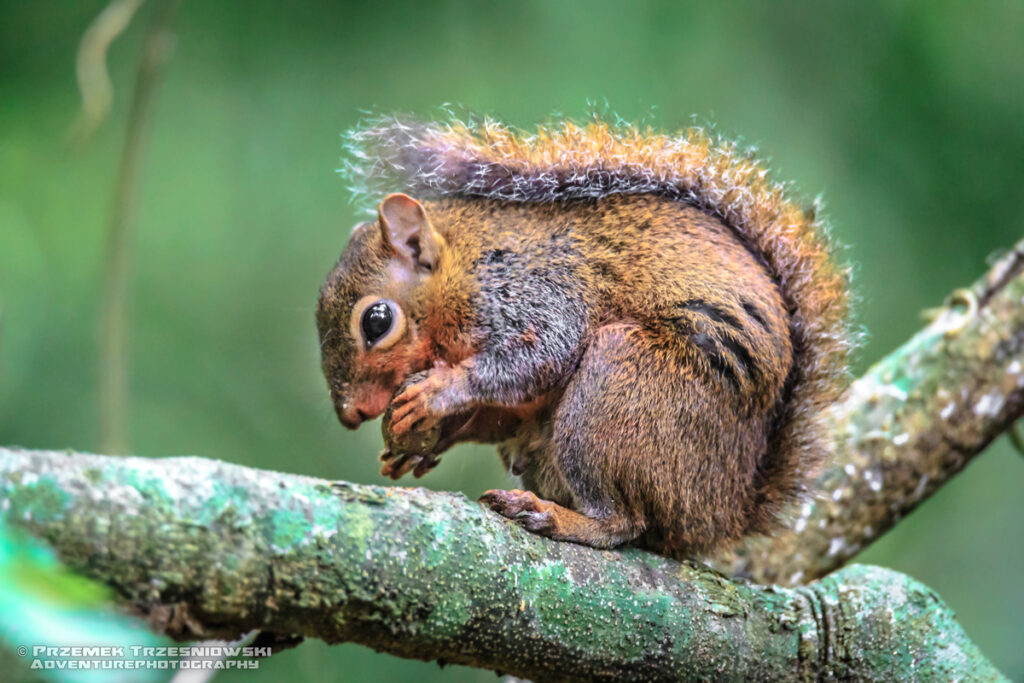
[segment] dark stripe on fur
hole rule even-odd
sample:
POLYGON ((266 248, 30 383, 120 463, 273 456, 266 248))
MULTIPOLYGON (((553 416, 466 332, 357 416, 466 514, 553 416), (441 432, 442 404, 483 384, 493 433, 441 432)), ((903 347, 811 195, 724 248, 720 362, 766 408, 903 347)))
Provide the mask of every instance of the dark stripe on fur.
POLYGON ((742 304, 744 311, 764 329, 770 331, 766 321, 762 314, 755 304, 748 301, 743 301, 742 304))
POLYGON ((702 300, 696 299, 683 302, 680 307, 701 314, 715 322, 727 324, 738 330, 743 330, 740 322, 731 314, 717 307, 702 300))
POLYGON ((730 351, 737 361, 737 365, 743 369, 752 382, 756 382, 759 377, 759 371, 755 362, 749 351, 739 340, 734 337, 729 335, 725 335, 719 341, 730 351))
POLYGON ((722 375, 725 379, 731 383, 737 391, 740 387, 740 382, 734 368, 721 356, 716 340, 709 335, 703 332, 690 336, 693 342, 704 354, 712 368, 722 375))

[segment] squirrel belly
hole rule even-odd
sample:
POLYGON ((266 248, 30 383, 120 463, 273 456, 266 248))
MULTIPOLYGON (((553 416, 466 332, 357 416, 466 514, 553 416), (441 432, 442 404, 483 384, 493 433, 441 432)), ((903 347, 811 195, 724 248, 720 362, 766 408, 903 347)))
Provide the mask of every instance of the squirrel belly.
MULTIPOLYGON (((484 349, 475 364, 483 404, 511 406, 540 398, 541 408, 524 421, 505 420, 512 432, 495 436, 493 424, 477 424, 491 438, 507 436, 505 451, 521 472, 525 487, 556 505, 540 513, 490 497, 491 505, 512 516, 535 513, 548 536, 606 548, 635 540, 665 555, 704 551, 760 528, 758 492, 772 483, 757 481, 760 464, 769 456, 769 442, 792 357, 788 317, 777 287, 762 264, 726 225, 696 208, 661 197, 642 195, 534 207, 486 200, 448 200, 424 203, 427 215, 457 258, 440 265, 423 325, 443 348, 484 349), (453 330, 445 322, 452 301, 466 301, 468 316, 453 330)), ((466 359, 456 356, 441 358, 453 367, 466 359)))
POLYGON ((379 203, 377 220, 358 226, 320 293, 317 317, 324 371, 339 420, 350 429, 385 412, 384 475, 423 475, 439 462, 438 455, 461 440, 492 443, 525 490, 487 491, 481 501, 538 535, 604 548, 632 543, 675 558, 712 551, 746 534, 770 532, 828 452, 820 415, 842 390, 849 347, 847 270, 834 260, 824 225, 812 210, 795 203, 750 155, 694 129, 674 136, 598 120, 581 127, 566 121, 528 134, 488 120, 476 125, 380 119, 350 134, 349 177, 371 194, 377 185, 421 195, 390 194, 379 203))

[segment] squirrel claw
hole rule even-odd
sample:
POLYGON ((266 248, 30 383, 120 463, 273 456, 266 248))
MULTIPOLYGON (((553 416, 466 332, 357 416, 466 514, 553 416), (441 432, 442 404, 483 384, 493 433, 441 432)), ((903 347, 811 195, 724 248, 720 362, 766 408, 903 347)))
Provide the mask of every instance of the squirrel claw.
POLYGON ((439 463, 439 458, 432 454, 409 454, 395 455, 390 450, 386 450, 380 455, 380 459, 384 464, 381 470, 381 475, 389 477, 393 480, 397 480, 407 473, 411 471, 416 478, 420 478, 439 463))
POLYGON ((513 521, 529 531, 543 535, 548 535, 555 529, 555 521, 552 512, 524 512, 517 516, 513 521))
POLYGON ((435 426, 445 413, 436 411, 435 398, 445 385, 444 373, 436 372, 424 379, 408 386, 392 400, 393 409, 390 428, 393 434, 399 437, 414 429, 426 431, 435 426))
POLYGON ((478 500, 496 512, 520 525, 531 532, 540 533, 548 532, 554 529, 555 523, 552 510, 553 504, 538 498, 533 492, 515 489, 511 490, 488 490, 478 500))
POLYGON ((534 493, 517 489, 507 490, 493 489, 487 491, 480 497, 479 501, 505 517, 514 518, 522 511, 536 511, 541 502, 534 493))
POLYGON ((418 394, 418 398, 409 399, 405 402, 399 402, 398 398, 394 399, 396 407, 392 415, 390 429, 395 436, 402 436, 411 431, 415 428, 424 431, 428 430, 436 423, 436 419, 431 419, 422 394, 418 394))
POLYGON ((423 456, 417 455, 403 455, 394 458, 384 464, 381 470, 381 474, 395 480, 399 479, 411 469, 420 464, 423 456))
POLYGON ((432 454, 427 454, 429 455, 423 457, 423 458, 413 471, 413 476, 416 478, 420 478, 435 467, 439 462, 439 458, 432 454))

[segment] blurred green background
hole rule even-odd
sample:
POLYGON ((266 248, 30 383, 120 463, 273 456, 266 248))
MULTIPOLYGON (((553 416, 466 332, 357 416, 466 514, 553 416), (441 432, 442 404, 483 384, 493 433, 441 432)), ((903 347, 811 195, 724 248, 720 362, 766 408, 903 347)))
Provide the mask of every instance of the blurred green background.
MULTIPOLYGON (((377 425, 349 434, 335 420, 319 370, 313 316, 318 286, 340 251, 359 212, 333 170, 339 166, 340 135, 367 108, 432 115, 447 101, 526 125, 556 112, 581 117, 589 100, 605 101, 624 118, 642 117, 669 129, 704 121, 759 148, 807 197, 822 193, 835 230, 857 270, 860 321, 871 333, 856 365, 860 371, 922 326, 919 312, 980 275, 990 255, 1013 244, 1024 231, 1024 2, 769 3, 591 2, 218 2, 185 1, 174 23, 178 42, 157 100, 143 170, 133 274, 130 432, 133 452, 149 456, 193 454, 324 477, 379 483, 377 425)), ((72 150, 66 137, 79 105, 73 68, 77 41, 104 1, 0 0, 0 443, 50 448, 98 449, 97 331, 106 234, 131 87, 149 5, 114 44, 108 58, 116 90, 113 113, 87 147, 72 150)), ((1024 461, 1004 439, 859 559, 913 574, 944 596, 983 651, 1011 678, 1024 679, 1024 545, 1022 539, 1024 461)), ((372 679, 493 680, 493 673, 402 660, 357 647, 309 643, 263 662, 260 680, 372 679)), ((510 482, 491 451, 461 447, 421 484, 475 495, 510 482)))

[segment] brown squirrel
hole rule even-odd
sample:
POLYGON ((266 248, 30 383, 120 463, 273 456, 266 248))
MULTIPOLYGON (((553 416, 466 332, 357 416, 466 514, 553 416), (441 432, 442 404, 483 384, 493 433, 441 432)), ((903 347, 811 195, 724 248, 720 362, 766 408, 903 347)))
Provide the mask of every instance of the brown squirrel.
POLYGON ((764 166, 732 144, 717 142, 698 128, 673 136, 625 124, 561 122, 528 134, 489 120, 476 124, 380 119, 349 134, 355 152, 347 170, 355 181, 419 195, 391 194, 380 201, 377 220, 359 225, 321 291, 317 317, 325 373, 338 417, 350 429, 388 410, 383 473, 397 478, 409 471, 420 477, 438 462, 437 455, 459 441, 496 442, 506 467, 521 477, 525 491, 489 490, 480 500, 535 533, 603 549, 631 543, 674 557, 713 550, 746 534, 768 532, 825 453, 819 414, 841 389, 849 347, 847 270, 833 259, 822 220, 788 198, 785 186, 767 180, 764 166))

